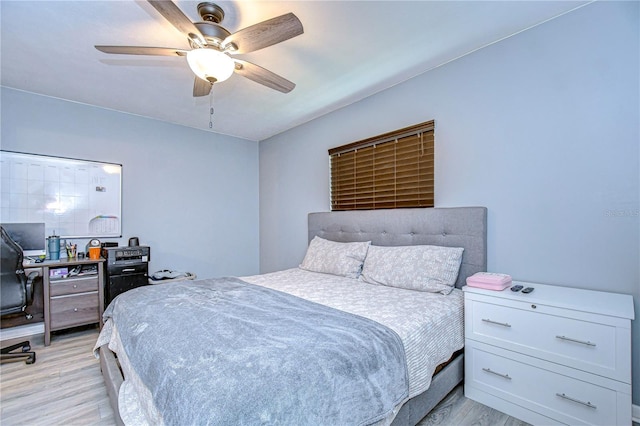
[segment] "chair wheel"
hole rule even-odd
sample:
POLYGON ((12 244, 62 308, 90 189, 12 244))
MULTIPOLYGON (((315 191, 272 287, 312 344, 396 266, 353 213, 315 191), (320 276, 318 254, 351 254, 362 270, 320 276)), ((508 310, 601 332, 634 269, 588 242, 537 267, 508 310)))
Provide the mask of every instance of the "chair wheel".
POLYGON ((27 345, 22 346, 22 352, 29 352, 31 349, 30 345, 27 344, 27 345))
POLYGON ((35 352, 32 356, 25 360, 25 363, 28 364, 34 364, 36 360, 35 352))

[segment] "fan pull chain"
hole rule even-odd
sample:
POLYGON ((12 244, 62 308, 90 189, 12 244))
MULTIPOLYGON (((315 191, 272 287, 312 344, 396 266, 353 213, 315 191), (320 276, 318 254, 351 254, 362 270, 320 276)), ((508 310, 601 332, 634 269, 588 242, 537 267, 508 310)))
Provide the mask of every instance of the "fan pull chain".
POLYGON ((214 112, 213 103, 213 88, 212 86, 210 93, 210 115, 209 128, 212 129, 213 127, 213 116, 214 112))

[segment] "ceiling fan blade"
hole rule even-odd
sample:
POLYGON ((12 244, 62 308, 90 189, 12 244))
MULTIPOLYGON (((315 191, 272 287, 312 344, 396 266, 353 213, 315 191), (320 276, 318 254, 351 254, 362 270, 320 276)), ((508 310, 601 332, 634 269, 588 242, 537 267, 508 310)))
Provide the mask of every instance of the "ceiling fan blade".
POLYGON ((234 59, 236 65, 235 72, 242 76, 265 86, 283 93, 288 93, 295 88, 295 84, 288 80, 272 72, 250 62, 234 59))
POLYGON ((195 77, 194 85, 193 90, 193 96, 195 97, 208 96, 212 88, 213 84, 198 77, 195 77))
POLYGON ((202 34, 189 18, 178 8, 176 4, 168 0, 147 0, 160 14, 176 28, 200 46, 206 45, 206 42, 202 34))
POLYGON ((238 54, 246 53, 258 50, 284 41, 297 36, 303 33, 303 26, 297 17, 292 13, 288 13, 242 29, 232 34, 225 39, 222 45, 225 49, 229 48, 229 53, 238 54))
POLYGON ((110 54, 118 54, 141 55, 166 56, 186 56, 188 51, 180 49, 157 47, 127 46, 108 46, 96 45, 95 48, 100 51, 110 54))

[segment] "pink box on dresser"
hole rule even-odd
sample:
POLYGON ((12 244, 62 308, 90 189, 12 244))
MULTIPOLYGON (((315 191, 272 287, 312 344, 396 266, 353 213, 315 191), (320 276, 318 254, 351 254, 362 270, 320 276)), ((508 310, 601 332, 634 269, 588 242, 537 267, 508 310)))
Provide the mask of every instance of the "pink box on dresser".
POLYGON ((510 286, 512 282, 512 277, 506 274, 485 272, 479 272, 469 277, 467 277, 466 282, 468 286, 482 288, 492 290, 501 291, 510 286))

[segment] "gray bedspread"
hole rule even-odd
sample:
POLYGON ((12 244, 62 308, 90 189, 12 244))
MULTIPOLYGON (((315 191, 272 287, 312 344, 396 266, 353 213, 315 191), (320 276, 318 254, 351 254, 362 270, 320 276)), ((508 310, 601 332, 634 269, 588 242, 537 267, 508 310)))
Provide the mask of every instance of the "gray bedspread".
POLYGON ((374 321, 233 278, 222 278, 141 287, 122 294, 105 310, 105 320, 114 320, 130 363, 153 396, 154 404, 166 424, 184 425, 199 424, 244 425, 262 424, 357 425, 371 424, 386 417, 400 403, 407 399, 409 386, 403 344, 394 331, 374 321))

